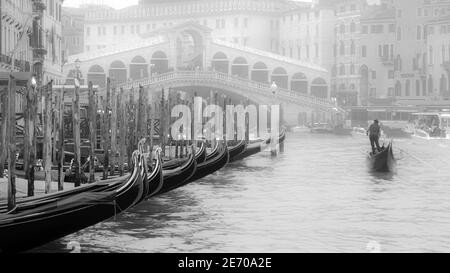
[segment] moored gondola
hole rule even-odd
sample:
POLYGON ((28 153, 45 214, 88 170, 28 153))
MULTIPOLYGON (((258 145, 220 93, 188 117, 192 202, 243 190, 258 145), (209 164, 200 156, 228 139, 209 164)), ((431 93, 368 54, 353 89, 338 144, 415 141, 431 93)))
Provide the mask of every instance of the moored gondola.
POLYGON ((162 194, 177 188, 181 186, 188 180, 193 176, 196 171, 197 167, 197 162, 192 149, 192 151, 187 159, 183 165, 179 167, 174 169, 168 170, 163 169, 163 184, 160 190, 155 194, 162 194))
POLYGON ((369 153, 368 158, 368 160, 371 170, 377 172, 390 172, 394 170, 395 166, 395 159, 393 154, 392 143, 391 141, 387 147, 383 147, 381 151, 375 154, 369 153))
POLYGON ((229 154, 227 146, 225 141, 219 141, 214 150, 215 157, 209 158, 210 159, 198 165, 195 174, 187 181, 180 186, 182 186, 193 181, 200 179, 215 172, 219 170, 227 164, 229 159, 229 154))
MULTIPOLYGON (((230 162, 234 162, 254 155, 264 150, 271 142, 271 138, 269 138, 263 141, 262 140, 248 144, 244 150, 240 153, 234 156, 230 157, 229 163, 230 162)), ((286 132, 284 129, 280 134, 278 139, 278 143, 283 143, 285 140, 286 136, 286 132)))
MULTIPOLYGON (((97 192, 88 191, 62 197, 58 198, 34 208, 25 210, 15 210, 11 212, 0 214, 0 252, 14 252, 28 250, 39 246, 105 220, 137 204, 142 198, 144 193, 145 183, 150 183, 141 176, 141 159, 139 153, 134 153, 133 158, 134 167, 131 175, 124 177, 112 184, 110 190, 97 192)), ((154 168, 154 173, 150 177, 157 177, 158 168, 154 168)))
MULTIPOLYGON (((201 144, 199 148, 197 150, 195 154, 195 159, 198 165, 206 160, 206 146, 204 142, 201 142, 201 144)), ((184 164, 186 161, 186 159, 179 159, 177 160, 172 160, 165 162, 164 161, 163 168, 164 170, 168 170, 177 168, 184 164)))

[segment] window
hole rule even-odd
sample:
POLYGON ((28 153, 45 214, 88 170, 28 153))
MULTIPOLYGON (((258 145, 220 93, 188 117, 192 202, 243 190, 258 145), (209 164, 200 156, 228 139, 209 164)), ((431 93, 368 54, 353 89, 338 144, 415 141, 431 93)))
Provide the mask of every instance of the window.
POLYGON ((388 79, 394 79, 394 75, 395 75, 393 70, 389 70, 388 73, 388 79))
POLYGON ((371 33, 383 33, 384 29, 384 25, 371 25, 371 33))
POLYGON ((130 25, 130 30, 131 34, 134 34, 135 32, 135 28, 133 24, 131 27, 130 25))
POLYGON ((377 78, 377 74, 376 71, 372 71, 371 75, 372 73, 372 79, 376 79, 377 78))
POLYGON ((139 34, 140 32, 140 25, 137 25, 136 28, 136 33, 139 34))
POLYGON ((368 29, 369 29, 367 25, 363 25, 365 26, 362 26, 362 31, 361 29, 362 34, 368 34, 368 29))
POLYGON ((351 55, 355 55, 356 54, 356 50, 355 43, 352 39, 351 43, 351 47, 350 52, 351 55))
POLYGON ((121 26, 121 33, 122 35, 125 34, 125 26, 121 26))
POLYGON ((319 45, 317 44, 315 44, 315 58, 319 58, 319 45))
POLYGON ((376 98, 376 88, 370 88, 370 92, 369 96, 372 98, 376 98))
POLYGON ((405 96, 410 96, 410 80, 406 80, 405 89, 405 96))
POLYGON ((341 56, 345 55, 345 46, 344 41, 340 41, 340 54, 341 56))
POLYGON ((397 30, 397 39, 398 41, 402 40, 402 29, 399 27, 397 30))
POLYGON ((352 33, 356 32, 356 24, 353 20, 350 25, 350 32, 352 33))
POLYGON ((340 33, 343 34, 345 33, 345 25, 346 24, 342 23, 340 25, 340 33))
POLYGON ((98 36, 101 36, 102 34, 102 29, 103 28, 99 27, 97 29, 98 36))
POLYGON ((394 33, 395 31, 395 24, 389 24, 389 31, 390 33, 394 33))
POLYGON ((346 74, 345 67, 345 65, 343 64, 341 64, 339 70, 339 75, 343 76, 344 75, 346 74))
POLYGON ((222 29, 224 29, 226 27, 226 23, 225 19, 222 19, 221 24, 222 29))
POLYGON ((234 28, 238 28, 239 20, 238 18, 234 18, 234 28))
POLYGON ((361 57, 367 57, 367 46, 361 46, 361 57))
POLYGON ((117 26, 114 26, 113 29, 113 34, 116 35, 117 35, 117 26))
POLYGON ((219 29, 220 27, 220 20, 218 19, 216 19, 216 29, 219 29))
POLYGON ((290 58, 293 58, 293 49, 291 46, 289 50, 290 54, 290 58))
POLYGON ((397 16, 398 18, 402 18, 402 10, 399 9, 397 12, 397 16))
POLYGON ((422 38, 422 31, 421 26, 417 26, 417 40, 421 40, 422 38))
POLYGON ((350 73, 351 75, 355 75, 356 73, 355 65, 352 63, 350 69, 350 73))

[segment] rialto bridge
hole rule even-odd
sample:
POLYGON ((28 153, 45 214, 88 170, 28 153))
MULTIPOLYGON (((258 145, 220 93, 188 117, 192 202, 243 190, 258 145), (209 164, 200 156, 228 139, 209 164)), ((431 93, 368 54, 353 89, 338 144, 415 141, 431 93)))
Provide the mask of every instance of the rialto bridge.
POLYGON ((191 22, 144 35, 138 40, 126 42, 99 50, 71 56, 64 68, 67 78, 66 84, 72 84, 77 71, 84 81, 98 85, 100 89, 105 88, 108 77, 121 87, 127 89, 140 85, 152 88, 163 87, 195 92, 198 89, 206 89, 247 98, 258 104, 283 104, 284 120, 291 125, 306 121, 323 121, 333 119, 339 114, 343 114, 344 110, 338 107, 330 99, 328 71, 318 66, 267 52, 241 46, 212 38, 210 29, 193 22, 191 22))

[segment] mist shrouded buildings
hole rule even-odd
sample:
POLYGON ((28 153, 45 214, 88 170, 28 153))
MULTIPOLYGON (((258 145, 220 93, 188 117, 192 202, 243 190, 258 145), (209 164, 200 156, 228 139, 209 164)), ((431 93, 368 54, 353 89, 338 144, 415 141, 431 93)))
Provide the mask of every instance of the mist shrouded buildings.
MULTIPOLYGON (((131 42, 186 22, 193 22, 211 30, 211 37, 241 46, 280 55, 290 59, 318 65, 328 70, 330 76, 329 85, 331 97, 336 99, 341 106, 405 104, 416 105, 449 98, 450 42, 450 6, 450 0, 384 0, 367 2, 362 0, 315 0, 311 2, 304 2, 281 0, 171 0, 141 0, 138 5, 118 10, 104 6, 85 7, 84 26, 83 37, 74 40, 81 41, 84 52, 95 52, 127 41, 131 42)), ((291 79, 302 84, 300 79, 291 79)))

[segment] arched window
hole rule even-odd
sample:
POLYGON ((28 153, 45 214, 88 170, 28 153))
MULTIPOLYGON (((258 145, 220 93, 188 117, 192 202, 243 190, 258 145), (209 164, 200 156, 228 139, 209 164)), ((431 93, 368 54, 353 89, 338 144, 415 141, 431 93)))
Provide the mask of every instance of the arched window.
POLYGON ((346 28, 344 23, 342 22, 340 25, 340 33, 343 34, 345 33, 345 28, 346 28))
POLYGON ((352 33, 356 32, 356 24, 353 20, 350 25, 350 32, 352 33))
POLYGON ((356 51, 355 43, 353 39, 351 42, 351 46, 350 53, 351 55, 355 55, 356 51))
POLYGON ((339 75, 341 75, 341 76, 346 74, 346 72, 345 65, 343 64, 341 64, 339 70, 339 75))
POLYGON ((397 81, 395 87, 395 96, 396 96, 400 97, 402 94, 402 89, 401 82, 399 81, 397 81))
POLYGON ((420 85, 421 87, 420 80, 416 80, 416 96, 420 96, 421 95, 420 90, 420 85))
POLYGON ((410 96, 410 80, 406 80, 405 87, 405 96, 410 96))
POLYGON ((351 75, 355 75, 356 74, 355 65, 352 63, 350 67, 350 73, 351 75))

